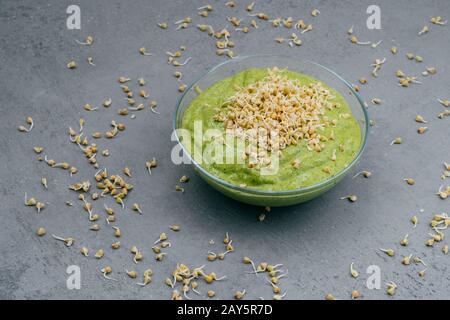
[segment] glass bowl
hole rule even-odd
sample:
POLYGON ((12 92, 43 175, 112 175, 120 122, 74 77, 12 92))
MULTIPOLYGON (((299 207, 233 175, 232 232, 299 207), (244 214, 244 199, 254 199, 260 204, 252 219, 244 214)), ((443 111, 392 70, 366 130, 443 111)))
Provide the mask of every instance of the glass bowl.
POLYGON ((237 57, 220 64, 211 69, 188 88, 179 100, 174 119, 175 138, 194 167, 196 172, 211 186, 225 195, 238 201, 259 206, 284 206, 298 204, 312 199, 322 194, 338 184, 350 171, 360 158, 366 146, 369 127, 369 117, 361 97, 353 90, 352 85, 330 69, 312 61, 304 61, 280 55, 257 55, 255 56, 237 57), (360 147, 355 157, 348 166, 328 179, 307 187, 283 191, 267 191, 238 186, 217 177, 205 170, 201 165, 196 162, 183 145, 176 129, 182 128, 182 121, 184 113, 191 103, 198 95, 195 89, 198 86, 204 89, 223 79, 250 68, 268 68, 270 67, 284 68, 311 76, 319 80, 338 91, 346 100, 352 112, 360 127, 361 137, 360 147))

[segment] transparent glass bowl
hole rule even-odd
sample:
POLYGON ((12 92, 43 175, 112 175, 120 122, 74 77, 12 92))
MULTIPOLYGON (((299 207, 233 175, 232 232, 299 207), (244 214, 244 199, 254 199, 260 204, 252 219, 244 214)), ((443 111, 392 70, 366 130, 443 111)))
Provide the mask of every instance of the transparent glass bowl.
POLYGON ((177 133, 175 137, 194 166, 197 173, 210 185, 225 195, 238 201, 259 206, 286 206, 301 203, 312 199, 324 193, 339 183, 350 171, 360 158, 366 146, 369 127, 369 119, 367 111, 362 99, 353 89, 350 83, 345 80, 333 71, 317 63, 309 61, 303 61, 280 55, 258 55, 252 56, 238 57, 220 64, 211 69, 188 88, 179 100, 174 119, 174 129, 181 128, 184 113, 192 101, 199 95, 195 90, 196 85, 204 89, 223 79, 250 68, 266 68, 273 67, 284 68, 311 76, 334 88, 345 98, 355 118, 358 122, 361 133, 361 140, 360 147, 353 161, 344 169, 328 179, 307 187, 292 190, 280 191, 267 191, 241 187, 230 183, 211 174, 195 161, 183 145, 177 133))

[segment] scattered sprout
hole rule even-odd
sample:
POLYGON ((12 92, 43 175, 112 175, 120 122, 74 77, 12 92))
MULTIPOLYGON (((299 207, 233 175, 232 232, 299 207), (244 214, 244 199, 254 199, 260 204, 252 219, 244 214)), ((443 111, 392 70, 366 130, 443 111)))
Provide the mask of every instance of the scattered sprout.
POLYGON ((37 229, 36 234, 40 237, 42 237, 46 235, 46 231, 45 228, 41 227, 37 229))
POLYGON ((352 262, 350 266, 350 273, 353 278, 357 278, 359 277, 359 273, 354 269, 354 263, 352 262))
POLYGON ((396 256, 395 255, 395 251, 392 249, 384 249, 380 248, 379 250, 383 252, 390 257, 396 256))

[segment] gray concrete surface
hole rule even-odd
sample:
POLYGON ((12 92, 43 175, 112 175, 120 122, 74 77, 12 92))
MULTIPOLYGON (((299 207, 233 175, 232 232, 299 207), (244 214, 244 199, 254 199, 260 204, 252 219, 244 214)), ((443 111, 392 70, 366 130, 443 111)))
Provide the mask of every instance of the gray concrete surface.
MULTIPOLYGON (((196 23, 204 21, 219 27, 227 26, 225 17, 233 15, 249 20, 242 8, 248 1, 239 1, 236 9, 225 8, 224 1, 210 0, 215 9, 207 19, 198 17, 195 10, 205 1, 77 1, 81 8, 82 30, 67 30, 65 25, 67 1, 1 1, 0 6, 0 175, 1 179, 0 284, 0 299, 168 299, 172 291, 162 282, 179 261, 195 267, 206 263, 206 269, 229 278, 209 286, 201 282, 200 291, 204 294, 208 288, 216 289, 218 298, 231 298, 234 291, 246 289, 248 298, 272 298, 270 286, 260 277, 244 274, 251 268, 241 263, 242 256, 249 256, 258 262, 283 263, 290 276, 280 282, 289 299, 322 299, 329 291, 339 298, 348 298, 352 289, 359 289, 365 299, 386 299, 384 282, 393 281, 398 284, 397 299, 450 299, 449 258, 440 252, 441 244, 435 248, 425 248, 428 230, 427 221, 436 213, 448 211, 450 202, 441 200, 434 194, 441 184, 442 163, 450 160, 448 139, 450 118, 440 120, 435 117, 444 109, 435 98, 450 98, 448 61, 450 38, 448 27, 431 26, 430 34, 418 37, 417 32, 434 14, 450 18, 449 1, 257 1, 257 9, 273 16, 292 16, 296 19, 303 18, 314 23, 314 30, 302 36, 305 45, 294 49, 275 43, 275 36, 290 36, 291 30, 271 28, 265 23, 247 35, 240 33, 233 35, 237 54, 280 53, 303 59, 311 59, 331 67, 352 82, 365 75, 370 82, 360 91, 366 100, 380 96, 383 105, 369 106, 370 115, 375 122, 365 154, 353 173, 366 169, 374 172, 371 179, 349 177, 327 194, 306 204, 273 210, 262 223, 257 218, 263 209, 234 202, 217 193, 196 176, 190 167, 176 166, 170 162, 172 119, 178 96, 177 87, 164 53, 185 45, 193 59, 183 70, 187 84, 224 59, 214 54, 214 40, 193 28, 176 32, 172 24, 167 32, 156 27, 158 21, 172 22, 190 14, 196 23), (79 117, 86 118, 86 131, 107 130, 110 120, 119 118, 116 111, 123 96, 116 81, 119 75, 147 79, 152 98, 158 101, 159 116, 147 111, 138 113, 137 119, 119 119, 127 124, 127 130, 113 141, 98 140, 98 144, 111 150, 110 158, 100 158, 101 165, 115 172, 126 166, 133 169, 135 189, 127 199, 128 203, 139 202, 145 212, 141 217, 130 210, 118 211, 118 225, 123 230, 122 249, 114 252, 108 247, 114 240, 111 229, 101 222, 102 230, 96 234, 88 230, 90 224, 75 195, 66 188, 71 183, 90 178, 94 172, 76 146, 68 143, 67 128, 76 127, 79 117), (181 224, 182 232, 169 234, 172 245, 164 262, 156 262, 151 252, 153 241, 172 224, 181 224), (81 171, 74 177, 37 161, 32 148, 37 145, 44 146, 49 157, 75 164, 81 171), (222 262, 205 262, 207 251, 221 251, 224 232, 229 232, 237 249, 222 262), (148 266, 154 270, 153 284, 143 289, 124 275, 126 267, 142 271, 148 266), (368 30, 365 25, 367 6, 373 2, 381 7, 383 30, 368 30), (82 290, 67 290, 65 269, 70 265, 79 265, 82 273, 82 290), (368 265, 379 265, 382 272, 382 290, 370 290, 365 287, 368 265), (406 89, 398 87, 393 73, 400 68, 409 74, 419 75, 423 83, 406 89), (416 274, 423 266, 400 264, 401 256, 411 254, 422 256, 429 266, 424 279, 416 274), (346 31, 352 24, 360 40, 383 41, 376 49, 349 44, 346 31), (50 204, 41 214, 23 205, 24 192, 50 204), (82 257, 79 253, 80 246, 107 250, 104 260, 82 257), (97 106, 106 97, 114 99, 113 107, 88 113, 81 107, 87 102, 97 106), (18 133, 17 128, 29 114, 35 119, 35 127, 31 134, 18 133), (77 238, 75 246, 69 249, 49 237, 53 233, 77 238), (192 176, 184 194, 175 193, 174 186, 183 173, 192 176), (104 281, 98 270, 105 265, 111 265, 119 282, 104 281), (144 252, 144 261, 135 267, 128 249, 134 244, 144 252), (375 80, 370 75, 373 59, 384 57, 388 59, 375 80), (416 113, 428 119, 429 133, 417 135, 416 113), (143 163, 155 155, 160 164, 151 177, 146 172, 143 163), (96 41, 92 47, 82 47, 74 41, 91 34, 96 41), (405 53, 409 51, 422 55, 425 61, 421 64, 406 60, 405 53), (436 66, 438 75, 422 79, 420 72, 427 66, 436 66), (397 249, 396 258, 389 258, 377 251, 381 246, 397 249), (349 277, 349 265, 353 261, 362 275, 356 280, 349 277), (156 55, 142 58, 136 51, 144 45, 156 55), (353 204, 338 198, 354 192, 360 200, 353 204), (37 238, 34 230, 43 225, 49 233, 45 238, 37 238), (400 248, 398 242, 406 234, 410 235, 410 247, 400 248), (389 142, 398 135, 404 138, 404 144, 390 147, 389 142), (80 66, 71 72, 65 66, 70 59, 75 59, 80 66), (419 226, 414 230, 409 220, 414 213, 419 217, 419 226), (416 186, 407 186, 402 179, 411 176, 417 180, 416 186), (321 15, 313 20, 308 13, 315 7, 320 9, 321 15), (43 175, 50 181, 47 191, 38 182, 43 175), (390 54, 389 49, 394 43, 400 49, 396 57, 390 54), (96 68, 84 62, 89 55, 95 58, 96 68), (64 204, 69 200, 75 204, 72 208, 64 204), (214 238, 216 245, 210 247, 209 240, 214 238)), ((100 212, 104 200, 95 202, 95 211, 100 212)))

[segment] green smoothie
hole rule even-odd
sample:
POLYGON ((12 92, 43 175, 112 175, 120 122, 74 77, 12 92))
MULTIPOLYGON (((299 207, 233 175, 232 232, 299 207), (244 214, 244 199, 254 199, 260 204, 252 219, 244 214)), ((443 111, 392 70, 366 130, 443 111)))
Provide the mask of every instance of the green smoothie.
MULTIPOLYGON (((296 189, 313 185, 328 179, 337 174, 350 164, 357 154, 361 141, 361 135, 359 126, 343 96, 338 92, 325 84, 320 84, 330 92, 330 98, 329 103, 334 105, 334 108, 325 108, 324 113, 319 116, 327 124, 320 128, 321 146, 320 150, 312 149, 305 140, 300 140, 295 144, 288 145, 278 152, 279 160, 276 173, 262 175, 260 166, 251 167, 246 163, 223 163, 219 161, 210 163, 202 163, 201 166, 209 173, 232 184, 252 189, 276 191, 283 191, 296 189)), ((201 121, 203 133, 212 128, 225 136, 226 126, 223 121, 217 121, 218 112, 226 112, 227 104, 233 97, 239 89, 247 87, 258 82, 264 83, 268 77, 269 69, 248 69, 216 83, 199 94, 191 103, 183 115, 182 128, 189 130, 192 134, 192 139, 190 145, 183 143, 192 155, 194 145, 206 151, 211 145, 217 143, 217 139, 204 139, 200 141, 194 139, 194 125, 195 121, 201 121)), ((287 70, 279 70, 280 75, 298 81, 303 85, 319 83, 317 79, 298 73, 287 70)), ((243 138, 235 136, 234 141, 243 138)), ((239 155, 240 150, 235 154, 239 155)))

